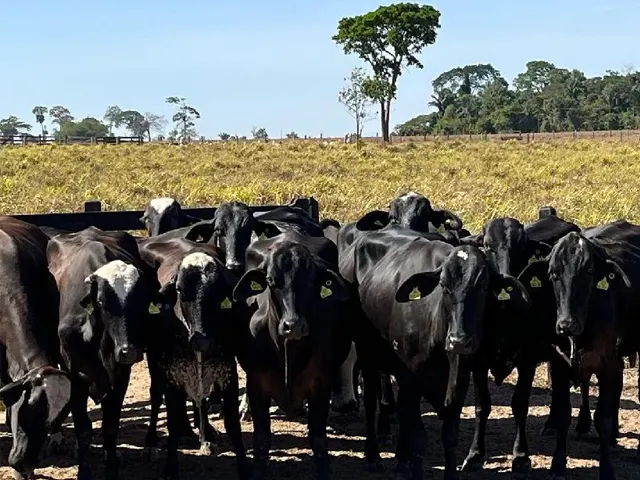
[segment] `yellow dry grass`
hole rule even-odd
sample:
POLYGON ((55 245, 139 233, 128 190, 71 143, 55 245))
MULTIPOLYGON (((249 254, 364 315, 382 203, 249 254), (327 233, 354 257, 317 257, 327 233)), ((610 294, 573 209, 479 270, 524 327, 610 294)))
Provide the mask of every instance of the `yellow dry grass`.
POLYGON ((373 208, 385 208, 394 196, 404 191, 415 190, 427 195, 434 204, 457 212, 471 230, 478 229, 487 219, 499 216, 514 216, 524 221, 535 220, 539 206, 554 205, 563 217, 585 226, 625 217, 632 221, 640 221, 640 191, 636 186, 640 171, 640 143, 592 140, 572 140, 543 143, 444 141, 391 145, 366 144, 359 152, 354 145, 295 142, 271 143, 219 143, 181 146, 161 145, 125 146, 53 146, 9 147, 0 149, 0 213, 26 213, 81 210, 84 200, 97 199, 109 210, 142 209, 149 199, 158 196, 174 196, 185 206, 215 205, 224 200, 239 200, 250 204, 285 203, 294 195, 310 195, 320 201, 321 216, 350 221, 373 208))

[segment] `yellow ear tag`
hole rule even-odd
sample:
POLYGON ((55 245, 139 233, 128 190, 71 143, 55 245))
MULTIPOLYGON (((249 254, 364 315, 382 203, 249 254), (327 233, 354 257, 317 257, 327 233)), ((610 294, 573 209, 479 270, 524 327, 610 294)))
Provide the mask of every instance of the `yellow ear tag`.
POLYGON ((86 310, 88 315, 91 315, 93 313, 94 309, 94 307, 93 302, 91 302, 85 307, 85 311, 86 310))
POLYGON ((255 281, 252 280, 250 286, 251 290, 256 291, 262 291, 263 289, 263 287, 255 281))
POLYGON ((609 289, 609 284, 606 277, 604 277, 597 283, 596 288, 597 288, 601 290, 605 290, 605 291, 609 289))
POLYGON ((540 288, 542 285, 542 283, 538 277, 534 276, 533 276, 530 281, 530 286, 533 288, 540 288))
POLYGON ((159 314, 160 312, 160 308, 159 304, 150 303, 149 305, 148 312, 151 314, 159 314))
POLYGON ((266 240, 268 238, 264 232, 263 233, 262 232, 258 238, 261 240, 266 240))
POLYGON ((415 287, 409 294, 409 299, 412 300, 418 300, 422 298, 422 295, 418 287, 415 287))
POLYGON ((6 409, 6 407, 3 401, 1 399, 0 402, 0 412, 4 412, 6 409))
POLYGON ((332 290, 323 285, 321 288, 320 293, 320 297, 323 299, 328 297, 332 295, 332 290))
POLYGON ((383 223, 379 220, 376 220, 374 223, 374 225, 381 227, 383 227, 383 223))
POLYGON ((509 293, 503 288, 499 294, 497 295, 498 300, 503 301, 509 300, 511 297, 509 293))
POLYGON ((532 255, 528 261, 528 264, 531 264, 537 261, 538 259, 534 254, 533 257, 532 255))
POLYGON ((221 306, 221 309, 231 309, 232 307, 232 303, 228 297, 224 297, 226 298, 221 302, 220 308, 221 306))
POLYGON ((445 230, 444 224, 442 224, 437 228, 437 232, 440 233, 444 233, 446 229, 445 230))

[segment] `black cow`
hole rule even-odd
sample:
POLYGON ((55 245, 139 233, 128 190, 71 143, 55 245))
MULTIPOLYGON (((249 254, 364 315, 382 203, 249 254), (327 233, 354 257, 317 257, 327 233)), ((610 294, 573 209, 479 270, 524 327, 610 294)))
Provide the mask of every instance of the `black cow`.
POLYGON ((238 351, 246 319, 245 309, 231 301, 232 292, 237 280, 224 266, 219 249, 212 245, 205 245, 182 239, 167 242, 147 243, 141 251, 142 259, 157 268, 164 304, 171 308, 160 313, 148 338, 148 360, 151 379, 151 419, 145 444, 147 448, 157 448, 157 422, 163 394, 166 398, 169 435, 168 452, 164 478, 178 479, 178 461, 177 457, 178 439, 182 431, 185 394, 199 407, 199 428, 201 452, 210 455, 215 447, 215 435, 208 419, 205 400, 217 385, 222 394, 226 431, 232 442, 238 463, 240 479, 249 479, 249 468, 242 439, 238 406, 239 389, 235 355, 238 351))
POLYGON ((31 478, 47 442, 48 433, 60 433, 61 425, 70 412, 71 403, 72 377, 63 369, 57 334, 58 316, 58 292, 53 277, 48 269, 46 254, 47 238, 37 227, 13 218, 2 216, 0 220, 0 343, 2 347, 0 376, 3 385, 0 391, 0 404, 5 408, 11 429, 13 441, 8 460, 16 478, 31 478))
MULTIPOLYGON (((531 467, 526 432, 526 423, 530 394, 537 365, 544 361, 551 361, 554 365, 553 371, 564 368, 563 361, 552 347, 561 341, 556 338, 553 311, 544 308, 545 299, 540 285, 534 281, 526 284, 533 301, 533 307, 525 312, 517 312, 517 317, 513 318, 515 312, 503 309, 493 311, 492 332, 487 335, 483 351, 476 360, 473 373, 476 405, 476 419, 474 439, 462 467, 462 471, 470 471, 483 462, 485 451, 484 439, 487 421, 491 410, 491 400, 488 388, 488 370, 492 371, 496 384, 501 384, 515 367, 518 371, 518 378, 511 402, 516 428, 516 435, 513 450, 512 472, 517 473, 527 473, 531 467)), ((518 276, 528 264, 546 257, 551 250, 551 246, 537 238, 553 243, 565 234, 579 228, 556 217, 546 217, 526 227, 514 218, 506 217, 492 220, 487 223, 480 234, 463 238, 462 242, 482 248, 493 268, 504 275, 518 276)), ((550 423, 556 418, 557 392, 553 392, 550 423)))
MULTIPOLYGON (((552 291, 547 301, 556 308, 556 328, 558 335, 567 338, 570 344, 568 360, 580 381, 588 380, 593 373, 598 377, 599 395, 594 421, 600 440, 600 479, 615 479, 610 449, 615 437, 623 371, 622 356, 638 351, 640 337, 637 315, 640 299, 637 289, 640 284, 640 227, 621 220, 603 226, 585 230, 581 233, 571 232, 558 241, 547 258, 532 264, 523 271, 520 278, 537 278, 552 291)), ((564 476, 566 468, 566 438, 570 420, 569 385, 564 384, 567 394, 558 418, 558 442, 551 468, 551 475, 564 476)))
POLYGON ((247 375, 247 392, 253 417, 254 431, 254 478, 263 478, 268 465, 271 442, 269 407, 272 399, 291 418, 303 409, 305 398, 308 402, 309 439, 316 463, 318 478, 329 478, 329 455, 326 434, 326 427, 330 398, 332 371, 346 358, 351 342, 351 337, 343 333, 348 315, 349 295, 346 286, 337 272, 337 247, 329 240, 322 237, 307 237, 291 231, 273 238, 254 242, 247 250, 247 270, 234 289, 234 299, 239 302, 247 300, 252 312, 249 331, 239 360, 247 375))
POLYGON ((166 197, 162 197, 153 199, 148 203, 140 220, 144 225, 148 232, 149 236, 154 236, 199 222, 200 220, 184 213, 179 202, 172 198, 166 197))
POLYGON ((149 310, 159 299, 159 285, 154 273, 140 260, 136 239, 124 232, 107 232, 91 227, 76 233, 58 235, 50 240, 46 252, 50 269, 56 280, 60 294, 60 320, 58 330, 63 358, 71 373, 85 380, 82 388, 74 392, 72 411, 78 446, 78 479, 91 478, 89 451, 92 435, 91 422, 87 413, 87 399, 90 395, 94 402, 101 404, 103 416, 102 426, 107 478, 118 479, 119 463, 116 453, 116 443, 122 405, 129 381, 132 364, 142 361, 144 345, 144 325, 150 318, 149 310))
POLYGON ((398 471, 407 478, 422 479, 422 462, 425 446, 425 433, 421 419, 420 400, 424 395, 443 420, 442 438, 445 454, 445 479, 456 479, 456 449, 460 414, 468 387, 473 355, 481 346, 486 311, 500 301, 526 309, 530 301, 527 291, 515 278, 497 273, 480 250, 472 246, 454 246, 440 241, 432 241, 416 236, 401 236, 377 231, 359 240, 356 247, 356 281, 365 318, 356 327, 356 341, 365 379, 364 399, 367 422, 366 459, 369 464, 377 464, 380 459, 375 430, 377 371, 393 374, 399 384, 398 409, 400 429, 396 454, 398 471))

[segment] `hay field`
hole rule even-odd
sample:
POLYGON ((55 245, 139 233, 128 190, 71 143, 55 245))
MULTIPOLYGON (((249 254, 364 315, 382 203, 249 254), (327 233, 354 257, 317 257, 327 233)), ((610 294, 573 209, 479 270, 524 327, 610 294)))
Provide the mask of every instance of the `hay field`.
POLYGON ((459 140, 385 146, 369 143, 359 153, 354 145, 295 142, 273 143, 221 143, 179 146, 163 145, 124 146, 51 146, 9 147, 0 149, 0 213, 27 213, 80 210, 85 200, 94 199, 103 201, 103 208, 110 210, 141 208, 154 196, 173 196, 186 206, 214 205, 224 200, 237 200, 249 203, 280 203, 288 201, 293 195, 312 195, 320 202, 321 216, 350 221, 372 208, 384 208, 395 194, 412 189, 426 194, 434 204, 456 211, 470 229, 475 231, 490 217, 510 215, 525 221, 535 219, 540 205, 553 205, 567 219, 584 226, 624 217, 640 222, 640 195, 635 182, 640 176, 640 144, 633 142, 573 140, 544 143, 490 142, 467 142, 459 140))
MULTIPOLYGON (((372 208, 384 208, 395 194, 412 189, 427 194, 434 204, 457 211, 471 230, 477 230, 490 217, 512 215, 524 221, 535 219, 540 205, 554 205, 562 216, 584 226, 624 217, 640 222, 639 197, 636 181, 640 173, 640 146, 636 144, 598 141, 576 141, 529 144, 483 142, 445 141, 392 146, 366 145, 359 153, 353 145, 294 142, 279 144, 222 144, 179 146, 16 147, 0 149, 0 213, 20 213, 81 210, 84 200, 99 199, 107 210, 142 208, 151 197, 170 195, 187 206, 210 205, 233 199, 251 203, 284 203, 294 195, 312 195, 320 201, 321 215, 348 222, 372 208)), ((147 362, 135 365, 123 412, 118 446, 123 459, 122 478, 157 479, 163 463, 145 464, 140 456, 149 415, 147 362)), ((334 479, 392 479, 394 447, 382 448, 388 473, 372 475, 363 470, 364 415, 362 410, 348 419, 331 413, 329 447, 333 454, 334 479)), ((487 429, 487 461, 484 472, 462 475, 462 479, 510 479, 511 452, 515 430, 509 407, 516 373, 501 387, 489 386, 494 405, 487 429)), ((304 424, 273 417, 272 479, 311 478, 312 466, 304 424)), ((640 416, 637 399, 637 373, 627 368, 620 415, 621 437, 614 459, 619 480, 640 479, 640 468, 635 456, 640 430, 640 416)), ((537 435, 547 417, 550 393, 545 388, 545 367, 539 367, 532 395, 528 428, 534 479, 545 479, 556 440, 537 435)), ((203 458, 196 449, 183 449, 180 457, 182 477, 194 480, 237 478, 227 439, 223 436, 219 458, 203 458)), ((597 480, 597 444, 570 438, 568 446, 568 478, 597 480)), ((424 403, 423 418, 429 437, 425 469, 442 479, 443 459, 439 424, 432 409, 424 403)), ((47 458, 36 472, 42 478, 57 480, 74 479, 77 471, 71 451, 47 458)), ((473 391, 471 387, 461 424, 458 460, 461 464, 473 437, 473 391)), ((94 431, 92 462, 96 478, 103 478, 100 425, 101 413, 90 402, 94 431)), ((0 480, 11 476, 6 460, 11 439, 0 414, 0 480)), ((252 423, 242 424, 246 447, 252 448, 252 423)), ((578 412, 579 394, 572 392, 574 423, 578 412)), ((68 447, 73 444, 72 422, 67 422, 68 447)), ((211 418, 222 433, 225 427, 216 414, 211 418)), ((595 407, 597 387, 591 386, 591 407, 595 407)), ((159 426, 166 433, 163 406, 159 426)))

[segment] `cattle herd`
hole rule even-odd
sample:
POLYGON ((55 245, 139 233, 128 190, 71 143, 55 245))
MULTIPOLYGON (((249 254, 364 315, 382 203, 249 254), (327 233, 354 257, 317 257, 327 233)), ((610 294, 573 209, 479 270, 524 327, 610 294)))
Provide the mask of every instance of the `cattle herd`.
POLYGON ((13 438, 8 460, 16 478, 31 478, 44 453, 61 437, 62 424, 71 413, 77 444, 78 479, 93 478, 88 456, 93 431, 87 408, 88 397, 101 406, 105 478, 119 478, 119 459, 116 449, 121 412, 133 365, 146 358, 150 379, 150 418, 143 452, 149 460, 158 455, 157 415, 164 400, 169 434, 162 478, 179 479, 178 447, 197 430, 201 453, 212 453, 221 435, 209 422, 209 413, 219 410, 235 454, 239 479, 261 479, 267 476, 271 445, 270 407, 273 402, 290 417, 306 414, 317 479, 331 478, 327 420, 330 409, 346 413, 360 405, 360 383, 366 420, 365 467, 380 470, 379 437, 390 434, 390 414, 397 413, 399 428, 395 457, 397 473, 406 479, 422 479, 427 436, 421 418, 421 400, 426 398, 442 421, 441 437, 446 480, 482 467, 485 454, 485 434, 491 407, 488 385, 491 378, 499 386, 514 369, 519 373, 511 404, 516 427, 511 471, 525 474, 531 469, 526 424, 534 375, 539 363, 549 362, 552 398, 544 433, 557 436, 550 477, 564 478, 567 466, 567 436, 571 419, 570 386, 580 386, 583 400, 576 429, 586 434, 592 426, 587 391, 592 374, 597 376, 599 393, 593 422, 600 440, 600 479, 615 479, 611 451, 616 443, 624 357, 636 357, 640 342, 640 227, 622 220, 585 229, 551 214, 527 225, 513 218, 491 219, 477 235, 469 233, 456 213, 433 208, 426 197, 413 191, 393 199, 388 210, 371 211, 355 222, 342 226, 332 218, 317 221, 297 206, 282 206, 265 213, 254 213, 245 203, 221 203, 213 219, 204 221, 188 216, 173 198, 151 199, 140 222, 149 234, 143 237, 91 227, 76 233, 35 226, 12 217, 0 217, 0 397, 13 438), (460 416, 472 376, 475 393, 475 434, 468 454, 458 469, 457 445, 460 416), (241 431, 242 417, 253 421, 253 460, 249 463, 241 431), (246 374, 246 394, 240 399, 238 365, 246 374))

